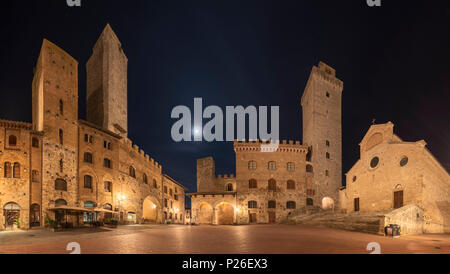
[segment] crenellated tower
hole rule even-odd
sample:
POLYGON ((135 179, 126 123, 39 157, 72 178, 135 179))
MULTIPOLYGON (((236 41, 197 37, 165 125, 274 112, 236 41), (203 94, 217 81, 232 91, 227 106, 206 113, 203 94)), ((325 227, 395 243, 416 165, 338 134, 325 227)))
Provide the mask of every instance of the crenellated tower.
POLYGON ((342 183, 342 141, 341 102, 343 86, 343 82, 336 77, 336 73, 334 69, 320 61, 318 66, 313 66, 311 73, 301 99, 303 123, 303 143, 308 146, 307 163, 313 167, 309 172, 313 174, 314 181, 318 186, 318 191, 319 198, 328 197, 332 198, 337 206, 338 193, 342 183))

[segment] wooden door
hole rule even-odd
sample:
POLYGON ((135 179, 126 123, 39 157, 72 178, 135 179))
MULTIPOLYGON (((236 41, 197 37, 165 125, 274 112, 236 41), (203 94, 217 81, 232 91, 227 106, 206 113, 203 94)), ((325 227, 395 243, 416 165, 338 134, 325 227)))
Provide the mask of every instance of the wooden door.
POLYGON ((251 213, 249 214, 250 222, 251 223, 256 223, 257 222, 256 213, 251 213))
POLYGON ((269 223, 275 223, 276 221, 276 213, 274 211, 270 211, 269 214, 269 223))
POLYGON ((398 208, 403 207, 403 191, 398 191, 394 192, 394 208, 398 208))
POLYGON ((359 202, 359 198, 354 198, 354 211, 356 212, 360 210, 359 202))

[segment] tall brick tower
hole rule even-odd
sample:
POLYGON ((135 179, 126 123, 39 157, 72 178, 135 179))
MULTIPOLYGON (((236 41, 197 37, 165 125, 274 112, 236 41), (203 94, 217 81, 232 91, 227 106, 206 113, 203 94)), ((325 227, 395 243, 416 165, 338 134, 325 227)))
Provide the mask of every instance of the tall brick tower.
POLYGON ((33 129, 45 132, 42 147, 42 164, 43 168, 42 181, 42 201, 51 201, 42 205, 43 212, 53 206, 56 199, 66 200, 68 206, 77 206, 77 192, 78 118, 78 62, 63 50, 48 40, 44 40, 34 72, 32 88, 32 113, 33 129), (67 191, 55 191, 55 180, 62 180, 66 182, 67 191))
POLYGON ((306 159, 312 167, 312 172, 308 172, 313 176, 317 191, 315 200, 321 201, 323 197, 329 197, 333 199, 336 207, 338 204, 338 193, 342 183, 342 146, 341 111, 341 101, 343 86, 343 82, 336 77, 334 69, 320 61, 318 66, 313 66, 311 73, 301 99, 303 123, 303 142, 310 148, 306 159))
POLYGON ((108 23, 93 48, 93 52, 86 65, 87 73, 87 120, 99 126, 126 137, 127 135, 127 66, 128 60, 121 46, 121 43, 108 23))

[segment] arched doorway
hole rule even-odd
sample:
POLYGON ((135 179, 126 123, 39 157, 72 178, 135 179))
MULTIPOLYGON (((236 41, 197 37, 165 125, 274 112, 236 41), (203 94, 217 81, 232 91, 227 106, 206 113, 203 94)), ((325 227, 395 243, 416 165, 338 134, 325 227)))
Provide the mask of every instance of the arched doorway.
POLYGON ((322 209, 326 210, 330 210, 334 209, 334 200, 332 198, 328 197, 324 197, 322 200, 322 209))
POLYGON ((224 202, 219 204, 216 208, 217 220, 217 224, 220 225, 232 225, 234 222, 234 209, 232 205, 228 203, 224 202))
POLYGON ((5 219, 5 227, 6 229, 10 229, 17 228, 18 226, 18 221, 20 218, 20 207, 17 203, 13 202, 8 202, 10 203, 5 204, 3 208, 3 212, 5 219))
POLYGON ((30 208, 30 226, 33 227, 40 226, 40 206, 37 204, 32 204, 30 208))
POLYGON ((159 203, 156 198, 149 196, 144 199, 143 204, 143 222, 146 223, 161 223, 161 208, 159 203))
POLYGON ((199 224, 212 224, 213 213, 213 209, 211 205, 207 203, 203 203, 199 206, 197 220, 196 222, 199 224))

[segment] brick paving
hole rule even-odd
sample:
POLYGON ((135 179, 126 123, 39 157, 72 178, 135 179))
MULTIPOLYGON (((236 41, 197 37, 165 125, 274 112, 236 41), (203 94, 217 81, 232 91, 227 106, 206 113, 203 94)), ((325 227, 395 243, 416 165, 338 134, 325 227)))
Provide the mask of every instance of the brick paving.
POLYGON ((211 253, 216 254, 246 254, 250 253, 267 254, 295 254, 354 253, 367 254, 371 252, 366 250, 367 243, 374 242, 380 243, 381 253, 450 253, 450 235, 426 235, 404 236, 394 239, 381 236, 326 228, 311 227, 300 225, 261 225, 239 226, 206 226, 160 225, 136 225, 134 226, 121 226, 116 229, 85 229, 62 232, 52 232, 45 230, 34 230, 23 232, 0 232, 0 253, 39 254, 68 254, 66 247, 69 242, 78 242, 81 247, 81 253, 86 254, 197 254, 211 253))

